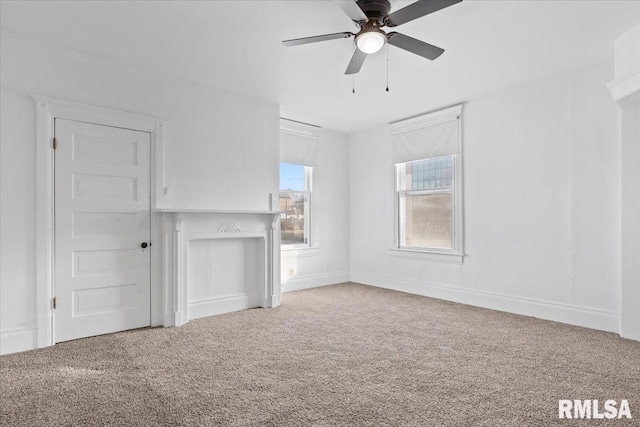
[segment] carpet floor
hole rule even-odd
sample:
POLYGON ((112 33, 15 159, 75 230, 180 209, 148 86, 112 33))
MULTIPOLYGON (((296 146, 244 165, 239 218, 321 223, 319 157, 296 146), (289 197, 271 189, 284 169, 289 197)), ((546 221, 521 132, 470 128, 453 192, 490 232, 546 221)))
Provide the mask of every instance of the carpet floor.
POLYGON ((89 425, 137 425, 322 426, 504 426, 598 425, 600 421, 558 420, 558 399, 628 399, 633 420, 604 420, 607 425, 640 425, 640 343, 608 333, 355 284, 343 284, 285 294, 280 308, 250 310, 195 320, 180 328, 157 328, 131 331, 57 344, 49 348, 0 357, 0 424, 4 426, 89 425))

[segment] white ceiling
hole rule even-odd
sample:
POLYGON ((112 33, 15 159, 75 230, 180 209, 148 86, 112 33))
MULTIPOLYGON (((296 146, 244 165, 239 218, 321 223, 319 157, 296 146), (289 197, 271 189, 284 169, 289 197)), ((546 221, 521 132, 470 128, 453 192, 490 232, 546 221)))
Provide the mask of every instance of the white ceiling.
MULTIPOLYGON (((352 38, 288 48, 282 47, 281 40, 342 31, 353 31, 355 26, 332 1, 214 1, 204 2, 134 1, 79 2, 75 1, 11 2, 2 0, 0 13, 2 30, 152 70, 162 70, 167 76, 214 87, 281 105, 281 116, 347 133, 439 108, 555 73, 585 65, 612 54, 614 39, 640 21, 640 1, 492 1, 468 0, 394 29, 447 49, 440 58, 432 62, 393 47, 389 48, 390 66, 390 92, 385 92, 385 49, 368 58, 356 80, 356 94, 351 94, 352 78, 343 75, 353 49, 352 38)), ((392 11, 403 7, 411 1, 392 1, 392 11)))

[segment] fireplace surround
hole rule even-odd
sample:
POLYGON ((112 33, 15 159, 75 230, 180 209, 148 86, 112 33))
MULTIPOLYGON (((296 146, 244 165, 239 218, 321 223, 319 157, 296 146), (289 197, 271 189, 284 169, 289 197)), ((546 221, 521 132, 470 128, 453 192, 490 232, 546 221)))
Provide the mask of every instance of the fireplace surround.
POLYGON ((278 225, 279 211, 232 211, 189 209, 158 209, 157 213, 162 227, 162 275, 164 326, 180 326, 195 318, 258 307, 275 307, 280 304, 279 241, 278 225))

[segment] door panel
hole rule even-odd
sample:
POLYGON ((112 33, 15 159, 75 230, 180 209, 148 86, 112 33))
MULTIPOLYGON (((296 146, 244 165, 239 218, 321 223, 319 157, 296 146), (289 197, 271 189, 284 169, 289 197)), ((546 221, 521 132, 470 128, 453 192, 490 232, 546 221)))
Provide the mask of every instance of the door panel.
POLYGON ((55 120, 55 134, 58 144, 55 153, 55 271, 54 290, 57 302, 55 314, 55 338, 57 342, 142 327, 150 325, 150 246, 142 250, 141 243, 150 241, 150 133, 59 119, 55 120))

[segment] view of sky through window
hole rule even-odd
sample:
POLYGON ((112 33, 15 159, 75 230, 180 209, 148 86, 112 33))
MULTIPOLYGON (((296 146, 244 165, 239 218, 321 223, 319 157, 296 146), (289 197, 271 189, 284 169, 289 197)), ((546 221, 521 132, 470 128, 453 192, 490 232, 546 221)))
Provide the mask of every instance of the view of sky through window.
POLYGON ((299 165, 284 163, 280 163, 280 190, 284 190, 305 191, 305 168, 303 165, 299 165))

